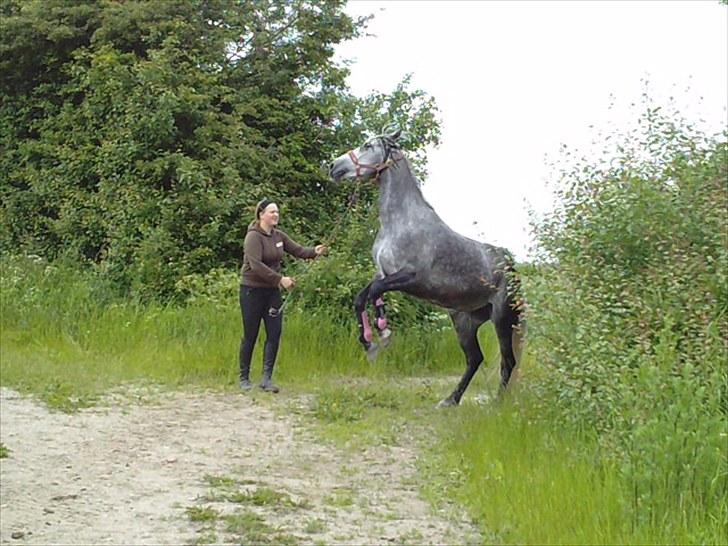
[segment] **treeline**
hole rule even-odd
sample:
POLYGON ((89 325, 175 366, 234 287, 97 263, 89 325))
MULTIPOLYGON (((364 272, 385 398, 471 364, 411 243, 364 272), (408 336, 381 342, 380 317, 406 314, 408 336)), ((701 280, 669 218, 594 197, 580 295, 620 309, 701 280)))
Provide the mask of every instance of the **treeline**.
MULTIPOLYGON (((349 228, 361 233, 372 217, 367 212, 375 202, 375 189, 367 186, 359 189, 357 209, 347 212, 349 187, 331 187, 322 165, 390 122, 398 123, 409 131, 407 146, 416 156, 440 138, 436 105, 423 91, 410 89, 407 77, 390 93, 357 98, 345 86, 346 68, 333 61, 334 45, 362 34, 368 18, 352 19, 343 10, 345 2, 337 0, 281 2, 270 0, 166 0, 162 2, 91 0, 7 0, 0 7, 0 141, 1 251, 80 261, 98 269, 121 294, 150 299, 185 298, 185 287, 217 270, 234 272, 240 264, 243 240, 256 201, 265 196, 280 201, 285 229, 305 243, 325 239, 344 215, 349 228)), ((368 253, 371 236, 356 248, 336 247, 351 256, 368 253)))

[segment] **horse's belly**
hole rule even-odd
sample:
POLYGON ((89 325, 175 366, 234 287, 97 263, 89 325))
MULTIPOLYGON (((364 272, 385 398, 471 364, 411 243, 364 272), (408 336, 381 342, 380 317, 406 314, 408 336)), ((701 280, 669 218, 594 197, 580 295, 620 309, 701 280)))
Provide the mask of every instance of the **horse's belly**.
POLYGON ((455 287, 439 287, 415 286, 410 289, 404 290, 412 295, 429 301, 442 307, 463 311, 472 311, 482 308, 490 302, 492 294, 482 287, 474 287, 468 290, 455 287))
POLYGON ((493 294, 493 290, 489 290, 479 279, 474 280, 466 279, 464 275, 456 275, 446 274, 431 264, 413 263, 411 257, 404 256, 397 252, 385 241, 381 241, 373 247, 373 258, 380 272, 387 276, 403 270, 411 270, 415 275, 414 283, 402 290, 410 295, 427 300, 442 307, 466 311, 478 309, 487 304, 493 294), (453 278, 454 282, 441 282, 443 278, 453 278))

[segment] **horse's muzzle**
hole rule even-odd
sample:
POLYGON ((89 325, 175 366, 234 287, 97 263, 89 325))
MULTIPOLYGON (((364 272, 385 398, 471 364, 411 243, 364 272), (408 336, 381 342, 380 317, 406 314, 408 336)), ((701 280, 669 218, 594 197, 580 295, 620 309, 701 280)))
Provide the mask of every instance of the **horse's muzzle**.
POLYGON ((332 162, 329 167, 329 176, 334 182, 338 182, 344 177, 347 172, 347 168, 343 166, 338 166, 337 168, 336 162, 332 162))

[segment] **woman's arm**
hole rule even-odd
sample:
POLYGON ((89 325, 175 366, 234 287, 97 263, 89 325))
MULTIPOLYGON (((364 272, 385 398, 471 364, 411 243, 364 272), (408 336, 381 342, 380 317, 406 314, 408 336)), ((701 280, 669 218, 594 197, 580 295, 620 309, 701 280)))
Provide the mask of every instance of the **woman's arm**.
POLYGON ((284 251, 296 257, 306 259, 311 259, 317 257, 318 255, 315 249, 310 247, 305 247, 292 240, 285 232, 278 230, 282 238, 284 245, 284 251))

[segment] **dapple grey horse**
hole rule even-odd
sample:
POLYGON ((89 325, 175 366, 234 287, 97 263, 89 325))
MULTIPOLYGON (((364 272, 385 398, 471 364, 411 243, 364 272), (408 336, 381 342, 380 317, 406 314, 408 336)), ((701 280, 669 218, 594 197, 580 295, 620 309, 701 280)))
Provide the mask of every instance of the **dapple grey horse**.
POLYGON ((455 232, 445 224, 425 199, 408 161, 398 146, 399 130, 372 138, 359 147, 340 156, 330 165, 329 174, 334 183, 349 179, 371 180, 379 185, 380 227, 371 251, 379 272, 356 298, 354 305, 360 332, 360 341, 371 357, 375 356, 380 346, 388 344, 391 334, 384 312, 383 293, 390 291, 400 291, 431 302, 448 310, 466 360, 466 370, 455 390, 440 403, 441 407, 458 405, 473 376, 484 359, 477 337, 478 328, 489 319, 493 321, 499 342, 501 357, 501 374, 500 391, 504 390, 519 359, 525 326, 518 294, 518 282, 510 254, 504 249, 470 239, 455 232), (380 339, 380 345, 375 344, 366 309, 367 299, 374 305, 376 326, 380 339))

